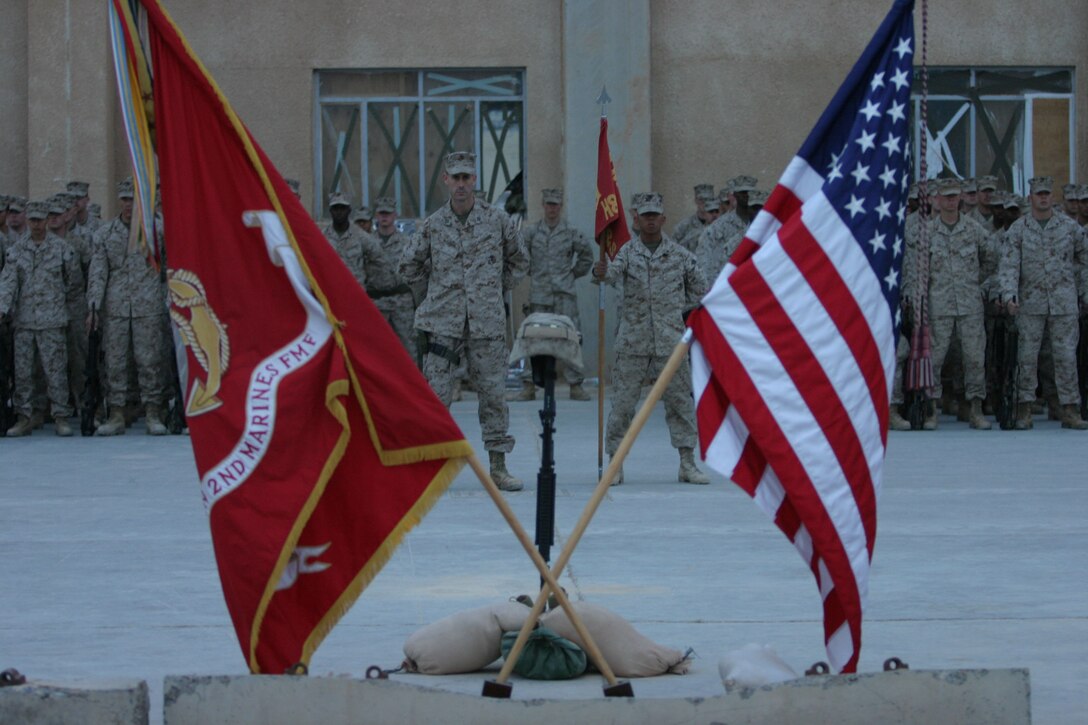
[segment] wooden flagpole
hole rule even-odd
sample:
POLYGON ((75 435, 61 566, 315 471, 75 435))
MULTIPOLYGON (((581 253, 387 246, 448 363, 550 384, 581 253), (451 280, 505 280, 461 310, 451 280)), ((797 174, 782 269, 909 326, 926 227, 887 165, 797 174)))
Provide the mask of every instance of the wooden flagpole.
POLYGON ((692 333, 689 327, 677 345, 647 396, 646 400, 634 418, 584 510, 582 515, 563 548, 555 564, 546 580, 547 584, 539 593, 532 609, 501 669, 496 682, 502 685, 508 679, 546 602, 549 588, 555 589, 555 583, 565 567, 585 530, 611 485, 632 445, 676 372, 684 361, 691 344, 692 333))
MULTIPOLYGON (((605 390, 604 372, 605 346, 605 325, 606 319, 604 282, 598 282, 598 338, 597 342, 598 370, 598 426, 597 430, 598 450, 598 482, 602 478, 604 469, 604 412, 605 390)), ((596 100, 601 106, 601 118, 606 118, 606 105, 612 101, 606 92, 606 87, 602 85, 602 91, 596 100)), ((599 255, 599 262, 604 263, 606 260, 605 239, 598 239, 599 255)))
MULTIPOLYGON (((611 686, 618 684, 615 675, 577 613, 550 570, 500 491, 475 454, 468 457, 468 463, 476 475, 525 550, 529 555, 540 574, 568 616, 572 625, 582 640, 588 655, 611 686)), ((538 610, 532 617, 534 624, 540 613, 538 610)), ((516 655, 512 659, 516 664, 516 655)))

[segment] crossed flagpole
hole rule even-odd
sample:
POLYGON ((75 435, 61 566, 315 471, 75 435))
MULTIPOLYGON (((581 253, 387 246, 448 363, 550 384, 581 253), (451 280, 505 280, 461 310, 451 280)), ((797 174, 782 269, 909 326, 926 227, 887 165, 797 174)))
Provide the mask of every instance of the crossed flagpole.
POLYGON ((692 340, 692 332, 688 328, 674 350, 633 420, 598 483, 580 518, 563 548, 553 568, 550 571, 493 481, 474 454, 469 459, 469 463, 532 560, 545 582, 496 679, 485 682, 482 695, 509 699, 512 688, 507 682, 530 635, 543 611, 549 595, 553 594, 586 646, 586 652, 609 683, 603 692, 609 697, 632 697, 634 694, 629 682, 619 682, 564 593, 557 581, 614 480, 633 444, 668 385, 685 359, 692 340))

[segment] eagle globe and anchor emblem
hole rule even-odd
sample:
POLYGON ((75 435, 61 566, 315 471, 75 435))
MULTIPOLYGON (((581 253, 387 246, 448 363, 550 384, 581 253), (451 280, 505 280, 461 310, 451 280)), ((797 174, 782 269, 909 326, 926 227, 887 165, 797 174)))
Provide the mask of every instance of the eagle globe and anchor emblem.
POLYGON ((186 346, 205 373, 205 380, 195 377, 186 406, 186 416, 195 416, 214 410, 222 405, 222 400, 217 397, 223 377, 229 366, 230 358, 230 343, 225 324, 221 322, 208 301, 204 285, 196 274, 187 269, 169 270, 168 277, 168 286, 171 303, 170 316, 186 346))

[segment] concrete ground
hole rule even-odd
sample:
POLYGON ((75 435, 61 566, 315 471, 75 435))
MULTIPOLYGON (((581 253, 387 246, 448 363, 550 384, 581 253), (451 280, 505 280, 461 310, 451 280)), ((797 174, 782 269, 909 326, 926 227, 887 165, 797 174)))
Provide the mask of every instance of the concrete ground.
MULTIPOLYGON (((1081 723, 1088 708, 1088 474, 1088 436, 1042 420, 1033 432, 976 431, 945 417, 937 433, 891 433, 860 671, 878 671, 887 657, 897 656, 915 669, 1030 667, 1033 717, 1036 723, 1081 723)), ((139 677, 151 687, 152 721, 161 720, 162 680, 166 674, 245 673, 244 661, 224 608, 188 437, 147 437, 141 423, 115 439, 58 439, 49 426, 26 439, 0 440, 0 668, 16 667, 31 679, 62 681, 90 677, 139 677)), ((769 644, 799 672, 824 658, 817 587, 794 549, 742 491, 713 474, 711 486, 681 485, 660 405, 625 465, 627 483, 610 491, 562 579, 571 596, 610 607, 659 643, 696 652, 692 674, 633 681, 636 697, 717 695, 723 691, 716 666, 722 654, 749 643, 769 644)), ((532 591, 537 573, 467 467, 316 653, 311 672, 362 675, 370 664, 392 669, 401 663, 403 642, 414 630, 448 614, 532 591)), ((561 385, 556 440, 558 485, 555 559, 590 496, 597 476, 596 404, 569 402, 561 385)), ((532 536, 540 443, 539 402, 511 403, 511 429, 518 440, 509 468, 526 481, 526 490, 507 497, 532 536)), ((554 683, 514 680, 514 696, 600 697, 601 678, 554 683)), ((477 694, 489 674, 448 677, 394 675, 408 681, 477 694)), ((453 414, 483 458, 474 400, 454 403, 453 414)))

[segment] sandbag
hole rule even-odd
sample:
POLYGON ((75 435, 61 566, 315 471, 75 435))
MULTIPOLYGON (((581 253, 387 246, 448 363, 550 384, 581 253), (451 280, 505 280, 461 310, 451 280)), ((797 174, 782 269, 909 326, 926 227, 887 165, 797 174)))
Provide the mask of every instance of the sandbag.
POLYGON ((748 644, 741 648, 731 651, 721 658, 719 665, 719 672, 724 686, 728 689, 737 685, 755 687, 796 679, 800 676, 784 661, 780 658, 775 650, 768 645, 748 644))
POLYGON ((402 665, 406 671, 427 674, 456 674, 478 671, 499 658, 503 631, 519 630, 530 612, 529 608, 517 602, 506 602, 455 613, 417 630, 407 640, 403 648, 406 658, 402 665))
MULTIPOLYGON (((601 651, 602 655, 617 677, 645 677, 666 674, 684 674, 689 670, 690 661, 680 651, 656 644, 641 634, 621 616, 603 607, 585 602, 573 602, 572 606, 580 617, 588 632, 601 651)), ((550 611, 541 617, 540 623, 585 649, 585 644, 578 635, 563 609, 559 608, 550 611)))
MULTIPOLYGON (((571 679, 582 675, 587 670, 587 657, 581 647, 544 626, 538 626, 530 634, 513 670, 517 674, 528 679, 549 680, 571 679)), ((501 651, 504 658, 508 657, 520 631, 509 631, 503 634, 501 642, 501 651)))

